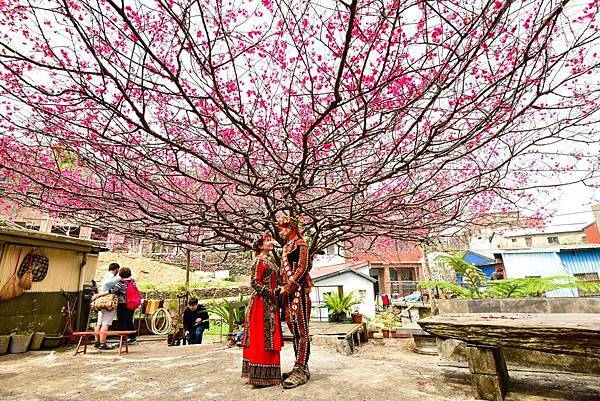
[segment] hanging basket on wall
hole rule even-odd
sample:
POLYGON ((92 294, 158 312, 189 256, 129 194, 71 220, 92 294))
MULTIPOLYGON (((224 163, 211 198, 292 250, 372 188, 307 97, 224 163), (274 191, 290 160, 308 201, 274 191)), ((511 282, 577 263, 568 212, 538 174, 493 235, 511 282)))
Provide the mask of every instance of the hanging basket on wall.
MULTIPOLYGON (((43 254, 40 250, 34 250, 26 255, 21 264, 17 273, 20 280, 23 280, 23 278, 30 274, 32 282, 37 282, 41 281, 46 277, 48 270, 49 264, 49 260, 47 256, 43 254)), ((30 286, 28 289, 32 288, 30 286)))

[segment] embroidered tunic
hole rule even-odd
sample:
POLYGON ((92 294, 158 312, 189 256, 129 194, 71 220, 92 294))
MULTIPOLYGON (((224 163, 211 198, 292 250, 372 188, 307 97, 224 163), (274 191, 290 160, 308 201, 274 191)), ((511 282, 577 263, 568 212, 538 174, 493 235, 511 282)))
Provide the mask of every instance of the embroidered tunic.
POLYGON ((247 307, 245 316, 243 342, 244 347, 243 354, 242 377, 246 377, 249 384, 266 385, 279 384, 281 380, 280 351, 283 343, 280 322, 274 292, 277 282, 277 270, 275 264, 267 258, 258 255, 251 269, 251 285, 254 291, 247 307))
POLYGON ((285 245, 282 257, 281 280, 288 295, 282 297, 283 308, 287 325, 293 336, 293 344, 296 358, 295 366, 307 370, 310 353, 309 323, 311 308, 310 292, 313 285, 313 282, 309 274, 309 263, 308 246, 302 238, 297 238, 290 241, 285 245))

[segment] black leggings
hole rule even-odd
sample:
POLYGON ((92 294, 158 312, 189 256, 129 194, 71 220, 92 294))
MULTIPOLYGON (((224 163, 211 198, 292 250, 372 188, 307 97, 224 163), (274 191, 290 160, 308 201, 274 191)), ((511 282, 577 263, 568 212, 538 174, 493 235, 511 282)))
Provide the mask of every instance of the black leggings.
MULTIPOLYGON (((117 324, 118 330, 123 331, 127 331, 136 330, 134 325, 133 318, 135 311, 127 309, 127 303, 119 303, 117 309, 117 318, 118 322, 117 324)), ((137 334, 134 334, 129 336, 130 339, 135 339, 137 334)))

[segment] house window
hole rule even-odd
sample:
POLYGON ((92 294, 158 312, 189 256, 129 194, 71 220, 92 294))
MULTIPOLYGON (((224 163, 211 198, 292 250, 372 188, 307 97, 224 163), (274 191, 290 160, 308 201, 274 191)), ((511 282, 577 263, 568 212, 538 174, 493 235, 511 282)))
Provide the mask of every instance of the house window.
POLYGON ((364 301, 366 298, 366 290, 359 290, 358 292, 358 296, 359 300, 364 301))
POLYGON ((518 239, 515 238, 511 239, 512 244, 513 243, 516 243, 518 241, 516 240, 518 239))
POLYGON ((73 237, 78 238, 80 233, 80 227, 68 226, 63 226, 53 225, 51 229, 51 233, 61 235, 73 237))
POLYGON ((108 228, 93 228, 92 231, 91 235, 91 239, 101 241, 107 241, 109 232, 108 228))
POLYGON ((559 239, 557 236, 553 236, 551 237, 547 237, 548 244, 560 244, 559 239))
MULTIPOLYGON (((600 283, 600 278, 598 273, 596 272, 590 272, 588 273, 575 273, 574 275, 577 280, 587 282, 600 283)), ((582 296, 596 296, 600 295, 600 291, 591 291, 585 292, 581 290, 578 290, 579 294, 577 295, 582 296)))
POLYGON ((530 236, 526 236, 525 238, 526 246, 528 247, 532 247, 532 237, 530 236))

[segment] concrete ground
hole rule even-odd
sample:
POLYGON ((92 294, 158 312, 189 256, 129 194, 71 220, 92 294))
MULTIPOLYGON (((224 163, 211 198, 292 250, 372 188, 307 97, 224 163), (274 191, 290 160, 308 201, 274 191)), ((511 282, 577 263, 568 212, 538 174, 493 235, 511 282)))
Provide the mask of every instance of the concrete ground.
MULTIPOLYGON (((164 343, 153 341, 142 342, 132 347, 129 355, 118 357, 116 351, 92 352, 75 357, 71 348, 53 352, 41 351, 18 355, 0 356, 0 399, 13 401, 94 400, 142 400, 146 401, 211 400, 326 400, 453 400, 468 401, 477 399, 469 381, 468 369, 438 366, 437 357, 414 354, 410 349, 410 340, 389 339, 385 346, 365 345, 353 356, 344 356, 327 347, 314 345, 311 357, 311 379, 308 384, 292 390, 283 390, 280 386, 254 390, 240 379, 241 348, 227 348, 220 344, 174 347, 167 347, 164 343)), ((554 400, 585 401, 600 400, 600 379, 590 376, 535 372, 511 371, 511 391, 506 399, 510 401, 531 401, 554 400)), ((293 359, 292 347, 286 344, 282 356, 283 369, 291 367, 293 359)))

